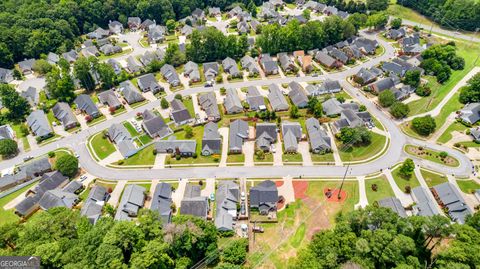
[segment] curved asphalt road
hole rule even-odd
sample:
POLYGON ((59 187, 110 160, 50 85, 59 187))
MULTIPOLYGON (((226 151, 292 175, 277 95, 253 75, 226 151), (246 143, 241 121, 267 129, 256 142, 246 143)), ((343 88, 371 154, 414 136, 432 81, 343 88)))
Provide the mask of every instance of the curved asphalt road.
MULTIPOLYGON (((314 177, 340 177, 344 175, 346 167, 342 166, 264 166, 244 167, 240 166, 228 167, 196 167, 165 169, 114 169, 101 166, 91 157, 86 146, 87 139, 93 134, 108 128, 112 124, 121 122, 135 116, 137 112, 158 107, 161 101, 157 100, 145 105, 67 137, 11 159, 0 162, 0 170, 10 167, 21 162, 26 155, 39 156, 61 147, 68 147, 74 149, 80 156, 80 163, 83 169, 97 177, 112 180, 142 180, 188 178, 214 178, 267 177, 277 177, 289 175, 295 177, 303 176, 314 177)), ((472 163, 465 155, 452 149, 410 138, 403 134, 394 121, 381 111, 357 89, 346 82, 346 78, 356 73, 362 67, 368 68, 387 60, 395 55, 395 51, 393 47, 381 39, 376 39, 386 50, 384 54, 367 62, 344 71, 317 77, 292 77, 221 84, 208 88, 201 87, 188 89, 181 91, 181 95, 217 90, 221 87, 243 87, 287 83, 291 81, 304 82, 313 81, 328 78, 341 81, 342 85, 349 94, 356 97, 360 103, 364 104, 370 113, 383 123, 390 137, 390 144, 385 154, 369 163, 351 165, 348 175, 353 176, 367 175, 389 167, 403 160, 406 155, 403 151, 404 145, 409 144, 419 145, 437 150, 445 151, 460 161, 460 166, 455 168, 448 167, 431 162, 416 158, 417 164, 447 174, 453 174, 459 176, 470 176, 472 163)), ((367 38, 376 38, 373 34, 361 33, 367 38)), ((166 98, 171 99, 175 96, 171 95, 166 98)))

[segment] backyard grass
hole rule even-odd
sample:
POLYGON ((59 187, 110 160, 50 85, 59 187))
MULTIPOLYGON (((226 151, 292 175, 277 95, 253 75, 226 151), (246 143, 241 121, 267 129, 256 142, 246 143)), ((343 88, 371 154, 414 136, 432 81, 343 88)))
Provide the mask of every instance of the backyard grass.
POLYGON ((123 124, 124 126, 133 138, 134 137, 135 137, 139 135, 140 134, 130 122, 124 122, 123 124))
POLYGON ((153 165, 155 161, 155 156, 153 153, 154 146, 153 144, 151 145, 146 147, 138 152, 134 155, 124 160, 121 160, 115 163, 116 165, 127 166, 146 166, 153 165))
POLYGON ((303 160, 302 155, 299 153, 292 154, 288 153, 289 154, 283 154, 282 157, 282 161, 286 163, 291 162, 300 162, 300 164, 303 160))
POLYGON ((474 193, 477 189, 480 189, 480 184, 472 180, 457 180, 457 183, 460 189, 465 193, 470 194, 474 193))
POLYGON ((437 142, 442 143, 446 143, 452 139, 453 138, 452 133, 454 131, 462 132, 466 130, 468 127, 459 122, 456 121, 450 125, 445 131, 437 140, 437 142))
POLYGON ((447 182, 448 180, 446 176, 435 173, 429 171, 424 169, 420 169, 422 176, 426 182, 429 187, 433 187, 433 186, 447 182))
POLYGON ((452 167, 456 167, 459 166, 459 161, 455 158, 451 156, 447 156, 447 157, 442 159, 440 156, 440 152, 436 151, 426 148, 421 148, 416 146, 410 145, 406 145, 404 149, 406 153, 410 154, 410 155, 414 156, 430 161, 445 165, 452 167))
POLYGON ((34 186, 38 182, 35 182, 24 187, 2 198, 0 198, 0 225, 3 224, 11 222, 19 221, 20 220, 18 216, 14 214, 14 209, 6 210, 3 207, 8 203, 30 188, 34 186))
POLYGON ((93 136, 90 141, 90 145, 91 145, 90 149, 93 150, 99 159, 102 160, 109 156, 111 154, 116 150, 114 145, 105 137, 101 131, 93 136))
POLYGON ((227 159, 227 163, 244 163, 245 161, 245 155, 243 154, 228 154, 227 159))
POLYGON ((410 178, 404 178, 400 173, 400 166, 398 166, 393 172, 392 170, 392 175, 398 187, 404 192, 406 192, 406 188, 408 185, 412 189, 418 186, 420 186, 420 183, 417 178, 414 172, 410 178))
POLYGON ((365 182, 367 198, 370 205, 371 204, 384 198, 395 196, 393 191, 387 179, 384 175, 380 175, 382 176, 370 179, 366 179, 365 182), (373 184, 376 184, 377 188, 375 192, 372 188, 373 184))
POLYGON ((380 152, 384 147, 384 146, 387 141, 386 137, 377 133, 371 132, 372 138, 370 144, 365 146, 353 146, 346 149, 343 149, 342 143, 337 141, 337 148, 339 149, 339 153, 341 160, 345 162, 352 161, 358 161, 367 159, 375 155, 380 152))
POLYGON ((333 153, 320 154, 316 154, 310 153, 311 157, 313 163, 320 162, 332 162, 336 161, 334 159, 333 153))
POLYGON ((150 143, 153 139, 150 136, 146 134, 143 135, 138 137, 138 138, 143 145, 150 143))
POLYGON ((183 103, 187 109, 191 117, 192 116, 194 119, 196 114, 194 109, 193 102, 192 98, 188 98, 187 100, 187 98, 183 100, 183 103))

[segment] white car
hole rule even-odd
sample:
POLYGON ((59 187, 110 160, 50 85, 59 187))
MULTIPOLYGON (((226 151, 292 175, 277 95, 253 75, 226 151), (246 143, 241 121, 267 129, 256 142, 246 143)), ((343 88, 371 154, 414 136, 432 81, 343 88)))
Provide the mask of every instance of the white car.
POLYGON ((246 195, 245 197, 245 192, 242 191, 241 194, 241 200, 244 201, 245 201, 246 195))

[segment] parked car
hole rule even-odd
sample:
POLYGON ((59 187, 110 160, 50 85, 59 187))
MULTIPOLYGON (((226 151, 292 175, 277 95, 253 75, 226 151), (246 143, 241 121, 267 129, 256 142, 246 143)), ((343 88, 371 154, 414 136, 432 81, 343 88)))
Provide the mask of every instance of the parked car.
POLYGON ((33 156, 26 156, 28 157, 24 157, 23 160, 25 162, 29 161, 29 160, 33 159, 33 156))
POLYGON ((242 191, 241 194, 241 200, 244 201, 245 201, 246 197, 245 194, 246 193, 242 191))

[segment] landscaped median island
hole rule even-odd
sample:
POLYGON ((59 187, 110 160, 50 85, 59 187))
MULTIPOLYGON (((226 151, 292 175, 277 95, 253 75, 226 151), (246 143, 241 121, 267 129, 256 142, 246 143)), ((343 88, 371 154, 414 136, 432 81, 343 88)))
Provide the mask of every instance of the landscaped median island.
POLYGON ((449 156, 447 152, 440 152, 429 149, 421 146, 407 145, 404 147, 404 151, 409 154, 416 157, 420 158, 437 163, 445 165, 452 167, 456 167, 459 166, 459 161, 455 158, 451 156, 449 156))

